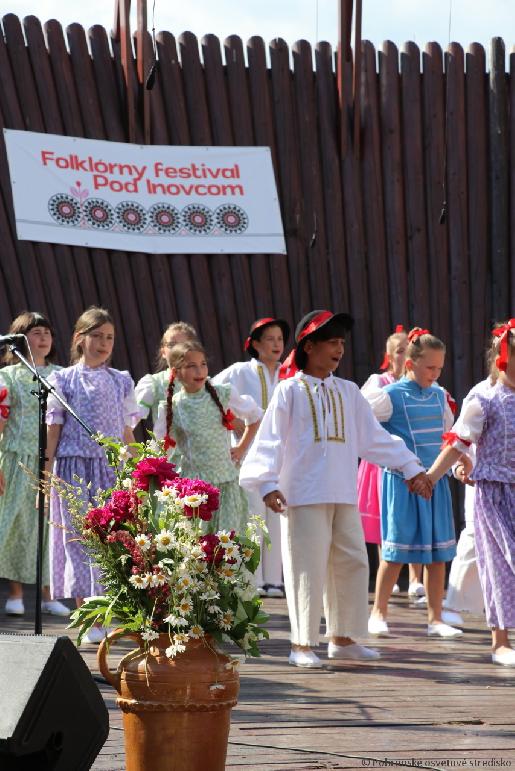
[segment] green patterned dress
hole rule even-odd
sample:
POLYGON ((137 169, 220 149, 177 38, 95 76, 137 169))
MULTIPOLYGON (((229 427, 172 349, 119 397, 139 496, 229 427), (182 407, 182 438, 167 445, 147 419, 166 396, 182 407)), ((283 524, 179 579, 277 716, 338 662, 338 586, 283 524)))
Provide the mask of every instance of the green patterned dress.
MULTIPOLYGON (((38 471, 38 399, 29 392, 35 387, 32 375, 21 363, 0 369, 0 389, 7 389, 3 403, 10 406, 10 411, 0 438, 0 466, 5 478, 6 487, 4 495, 0 497, 0 577, 23 583, 36 583, 37 521, 36 493, 31 480, 20 464, 24 465, 36 476, 38 471)), ((45 532, 43 568, 43 584, 48 585, 49 577, 47 532, 45 532)), ((38 369, 45 378, 53 371, 60 368, 54 364, 38 369)))
MULTIPOLYGON (((177 471, 182 477, 198 478, 208 482, 220 489, 220 508, 209 524, 210 532, 222 529, 244 532, 248 518, 248 503, 246 494, 239 485, 239 467, 234 464, 230 456, 231 433, 222 424, 221 413, 207 390, 203 388, 199 393, 191 394, 182 389, 173 396, 173 420, 171 436, 177 443, 169 459, 177 465, 177 471)), ((231 409, 234 414, 250 423, 260 420, 263 412, 250 396, 238 396, 231 385, 219 385, 216 389, 224 410, 231 409)), ((158 438, 164 436, 166 405, 162 403, 155 428, 158 438)))

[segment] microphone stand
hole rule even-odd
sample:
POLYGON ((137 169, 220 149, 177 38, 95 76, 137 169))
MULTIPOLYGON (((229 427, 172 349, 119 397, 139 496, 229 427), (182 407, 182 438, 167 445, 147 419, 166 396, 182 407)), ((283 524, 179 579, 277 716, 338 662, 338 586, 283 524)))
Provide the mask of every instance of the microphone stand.
POLYGON ((94 435, 93 431, 73 410, 53 387, 22 354, 16 343, 9 343, 9 349, 32 374, 37 384, 37 389, 30 392, 38 398, 39 406, 38 466, 38 518, 36 570, 36 596, 35 619, 35 635, 42 635, 42 615, 41 610, 43 570, 43 550, 45 515, 45 496, 42 486, 46 460, 47 436, 46 415, 48 394, 52 394, 72 417, 79 422, 90 437, 94 435))

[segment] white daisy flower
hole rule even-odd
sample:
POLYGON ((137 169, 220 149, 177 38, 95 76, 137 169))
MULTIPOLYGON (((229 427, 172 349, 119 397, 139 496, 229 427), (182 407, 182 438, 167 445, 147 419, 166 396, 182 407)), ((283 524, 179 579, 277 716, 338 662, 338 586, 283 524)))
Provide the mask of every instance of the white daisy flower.
POLYGON ((129 582, 136 588, 139 589, 144 589, 148 587, 149 583, 148 574, 134 574, 129 578, 129 582))
POLYGON ((231 544, 227 546, 226 545, 225 549, 224 560, 233 560, 240 561, 241 559, 238 546, 234 544, 231 544))
POLYGON ((173 635, 174 644, 179 645, 184 645, 188 642, 189 638, 189 636, 187 633, 179 632, 173 635))
POLYGON ((183 627, 188 626, 188 621, 184 618, 175 614, 171 614, 165 618, 164 622, 169 624, 174 627, 183 627))
POLYGON ((248 562, 252 557, 254 553, 254 550, 249 547, 244 547, 241 552, 241 555, 244 562, 248 562))
POLYGON ((151 439, 147 444, 148 449, 152 452, 161 454, 161 449, 162 449, 159 443, 154 439, 151 439))
POLYGON ((151 539, 147 535, 143 533, 139 533, 135 538, 135 542, 144 553, 151 547, 151 539))
POLYGON ((224 612, 220 618, 217 622, 221 629, 228 631, 232 628, 234 621, 234 614, 229 610, 224 612))
POLYGON ((170 645, 172 646, 167 647, 165 651, 165 655, 169 658, 174 658, 176 655, 178 651, 177 652, 177 647, 174 645, 170 645))
POLYGON ((204 554, 204 553, 200 544, 195 544, 190 550, 190 554, 193 559, 199 559, 203 558, 204 554))
POLYGON ((208 497, 207 494, 193 494, 183 497, 181 500, 182 505, 187 506, 191 508, 197 508, 208 501, 208 497))
POLYGON ((217 533, 220 542, 224 547, 233 544, 233 542, 230 531, 222 530, 217 533))
POLYGON ((158 638, 159 637, 159 633, 151 629, 147 629, 141 633, 141 637, 146 641, 151 641, 158 638))
POLYGON ((222 565, 219 571, 222 576, 227 579, 230 579, 234 577, 236 573, 236 571, 232 566, 228 565, 222 565))
POLYGON ((189 589, 192 585, 192 580, 191 576, 186 573, 180 576, 177 581, 176 586, 177 590, 182 592, 186 589, 189 589))
POLYGON ((200 599, 206 601, 219 599, 220 595, 219 592, 215 591, 212 589, 208 589, 208 590, 203 592, 200 596, 200 599))
POLYGON ((126 489, 131 489, 132 487, 132 479, 128 478, 122 480, 122 487, 126 489))
POLYGON ((193 604, 189 598, 183 598, 180 602, 178 607, 182 615, 185 615, 190 614, 193 608, 193 604))
POLYGON ((198 639, 203 636, 204 636, 204 632, 203 628, 199 625, 197 624, 193 624, 195 625, 192 625, 189 631, 189 636, 193 639, 198 639))
POLYGON ((159 502, 164 504, 174 502, 177 497, 177 492, 175 488, 166 486, 161 490, 156 490, 154 494, 155 497, 159 502))
POLYGON ((222 613, 222 609, 218 606, 216 604, 212 604, 207 607, 208 612, 213 615, 217 615, 221 613, 222 613))
POLYGON ((168 551, 173 548, 174 544, 174 538, 172 532, 165 529, 162 529, 160 533, 155 536, 154 541, 158 550, 161 551, 168 551))
POLYGON ((157 587, 165 585, 167 579, 165 574, 161 571, 152 574, 150 583, 153 587, 157 587))

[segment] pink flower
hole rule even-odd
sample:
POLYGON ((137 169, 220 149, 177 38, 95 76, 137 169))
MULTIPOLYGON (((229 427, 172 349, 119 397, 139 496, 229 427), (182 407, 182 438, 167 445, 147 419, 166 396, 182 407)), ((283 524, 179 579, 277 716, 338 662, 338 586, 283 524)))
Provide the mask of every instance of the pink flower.
POLYGON ((154 478, 159 490, 165 482, 174 480, 178 476, 175 471, 175 465, 168 462, 167 457, 148 457, 140 461, 136 466, 132 474, 134 480, 138 489, 145 490, 149 489, 150 478, 154 478))
POLYGON ((93 530, 96 534, 101 536, 110 528, 110 524, 113 517, 112 513, 108 507, 102 507, 100 508, 92 509, 85 515, 84 522, 84 529, 88 529, 93 530))
POLYGON ((138 504, 138 500, 136 496, 127 490, 116 490, 113 493, 107 507, 111 512, 114 520, 116 524, 123 522, 123 521, 133 519, 134 515, 136 512, 138 504))
POLYGON ((198 517, 205 521, 211 521, 213 512, 219 508, 219 501, 220 493, 219 489, 202 480, 198 479, 177 478, 168 485, 165 481, 164 486, 173 486, 177 491, 179 500, 185 499, 191 496, 207 496, 207 500, 199 506, 194 507, 184 504, 184 515, 189 518, 198 517))
POLYGON ((213 564, 219 564, 222 560, 224 556, 224 550, 220 543, 218 536, 215 534, 211 533, 200 537, 199 542, 204 553, 203 561, 213 564))

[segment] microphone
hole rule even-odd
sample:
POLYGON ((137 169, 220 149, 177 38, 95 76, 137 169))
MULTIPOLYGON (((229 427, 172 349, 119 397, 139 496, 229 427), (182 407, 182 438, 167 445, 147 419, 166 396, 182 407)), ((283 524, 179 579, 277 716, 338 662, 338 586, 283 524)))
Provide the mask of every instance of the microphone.
POLYGON ((0 345, 8 345, 15 344, 19 342, 25 341, 25 335, 21 334, 14 334, 8 335, 0 336, 0 345))

